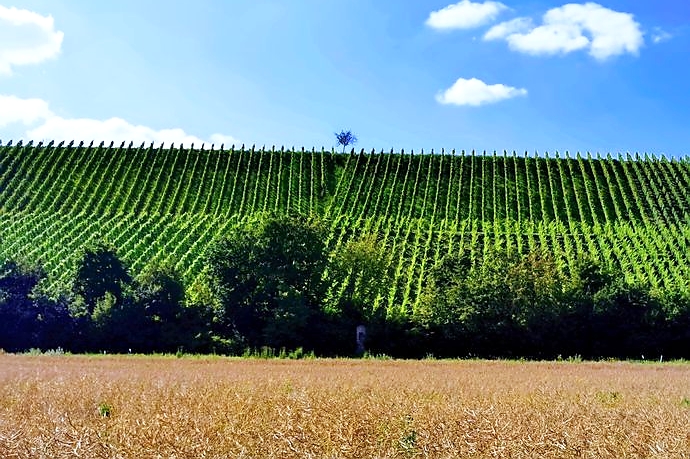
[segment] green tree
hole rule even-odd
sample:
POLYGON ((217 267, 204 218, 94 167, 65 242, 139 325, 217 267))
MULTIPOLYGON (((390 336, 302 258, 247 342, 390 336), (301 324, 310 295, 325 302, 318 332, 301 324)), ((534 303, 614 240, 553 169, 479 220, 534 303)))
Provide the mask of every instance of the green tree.
POLYGON ((127 268, 117 255, 115 249, 104 244, 100 243, 85 249, 78 266, 73 285, 73 293, 82 299, 88 314, 92 314, 98 301, 104 298, 106 293, 110 293, 117 301, 122 301, 124 290, 131 284, 132 280, 127 268))
POLYGON ((343 146, 343 153, 345 152, 345 148, 350 145, 357 143, 358 140, 354 133, 353 134, 350 130, 346 131, 343 130, 339 133, 335 133, 336 140, 338 141, 338 144, 343 146))
POLYGON ((323 231, 317 223, 303 216, 269 216, 257 223, 244 225, 231 234, 215 243, 209 251, 207 271, 211 290, 217 300, 217 321, 225 327, 224 333, 230 337, 235 331, 244 338, 249 346, 267 346, 292 348, 310 345, 310 326, 320 315, 324 294, 322 278, 328 260, 325 248, 323 231))
POLYGON ((45 273, 40 267, 24 265, 13 261, 6 261, 0 265, 0 348, 9 351, 19 351, 34 348, 63 345, 64 340, 58 336, 53 339, 48 339, 54 328, 62 328, 66 335, 69 329, 69 316, 66 311, 58 309, 61 303, 51 302, 35 294, 36 288, 40 281, 45 278, 45 273))
POLYGON ((418 314, 418 319, 433 339, 434 351, 440 355, 454 356, 463 355, 500 356, 538 356, 550 350, 560 325, 559 319, 562 304, 563 278, 554 260, 542 252, 529 253, 521 257, 511 257, 502 251, 493 251, 480 256, 467 251, 460 255, 449 255, 430 271, 422 307, 418 314))
POLYGON ((470 277, 473 268, 472 255, 469 250, 459 254, 448 254, 430 269, 426 281, 426 285, 421 302, 421 306, 415 314, 415 320, 424 330, 430 341, 430 349, 435 355, 444 356, 456 356, 466 354, 469 347, 467 341, 469 335, 468 324, 468 319, 474 308, 468 305, 468 298, 478 300, 480 296, 471 296, 472 284, 470 277))
MULTIPOLYGON (((579 257, 574 268, 574 281, 576 289, 586 295, 594 295, 607 286, 615 281, 616 275, 612 272, 604 267, 596 260, 586 257, 579 257)), ((618 277, 623 276, 619 272, 618 277)))
POLYGON ((639 358, 643 355, 650 356, 660 356, 661 347, 659 331, 663 326, 665 319, 663 304, 651 295, 647 286, 632 285, 621 282, 614 282, 601 290, 594 295, 593 300, 594 305, 592 317, 593 353, 595 357, 604 356, 612 356, 620 358, 639 358))
POLYGON ((526 254, 520 258, 509 263, 505 280, 508 289, 511 306, 511 314, 517 325, 522 340, 520 353, 534 357, 552 358, 556 356, 555 348, 562 345, 564 338, 569 335, 564 328, 568 325, 563 321, 567 308, 567 302, 564 301, 566 280, 555 259, 547 252, 538 250, 526 254))
POLYGON ((136 352, 143 352, 142 345, 143 337, 142 332, 145 327, 143 312, 130 296, 118 298, 110 291, 106 291, 104 295, 98 298, 92 312, 87 318, 86 326, 88 327, 89 345, 92 351, 105 351, 119 353, 127 353, 130 349, 136 352))
POLYGON ((115 249, 101 242, 93 246, 85 248, 76 272, 72 288, 74 299, 70 307, 82 334, 83 345, 86 350, 95 351, 126 352, 130 349, 138 351, 143 350, 142 342, 143 338, 142 331, 145 325, 144 314, 132 297, 132 279, 125 264, 118 258, 115 249))
POLYGON ((185 298, 184 287, 180 276, 171 266, 157 266, 147 268, 138 277, 135 283, 134 292, 135 301, 144 317, 144 328, 141 332, 146 336, 145 345, 147 351, 168 352, 173 352, 181 348, 190 349, 194 347, 192 342, 197 327, 191 326, 197 322, 193 317, 193 311, 186 309, 184 304, 185 298))

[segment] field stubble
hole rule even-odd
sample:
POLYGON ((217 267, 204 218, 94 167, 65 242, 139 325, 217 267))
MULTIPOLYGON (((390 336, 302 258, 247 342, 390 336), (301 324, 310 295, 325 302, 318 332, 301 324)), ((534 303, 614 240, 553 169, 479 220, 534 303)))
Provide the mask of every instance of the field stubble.
POLYGON ((340 360, 281 361, 208 358, 45 356, 0 355, 0 458, 110 457, 114 458, 319 457, 458 457, 477 458, 500 457, 652 457, 675 458, 690 457, 690 366, 678 364, 589 363, 561 363, 340 360))

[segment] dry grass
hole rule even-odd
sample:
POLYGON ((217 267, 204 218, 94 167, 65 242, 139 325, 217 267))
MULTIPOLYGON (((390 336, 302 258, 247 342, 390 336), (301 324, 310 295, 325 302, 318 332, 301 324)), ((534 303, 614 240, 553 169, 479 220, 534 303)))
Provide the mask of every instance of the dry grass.
POLYGON ((270 361, 223 359, 0 355, 0 458, 111 457, 115 458, 278 457, 470 457, 583 457, 600 458, 647 457, 673 458, 690 457, 690 366, 619 363, 424 362, 329 360, 299 361, 270 361))

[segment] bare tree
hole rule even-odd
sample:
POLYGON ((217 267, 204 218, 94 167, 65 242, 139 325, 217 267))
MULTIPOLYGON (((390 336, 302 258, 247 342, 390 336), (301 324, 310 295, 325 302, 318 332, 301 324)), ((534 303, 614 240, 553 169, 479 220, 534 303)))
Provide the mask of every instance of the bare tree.
POLYGON ((339 133, 335 133, 336 138, 338 142, 338 144, 343 146, 343 153, 345 152, 345 148, 349 145, 356 143, 358 139, 352 132, 348 130, 349 131, 342 131, 339 133))

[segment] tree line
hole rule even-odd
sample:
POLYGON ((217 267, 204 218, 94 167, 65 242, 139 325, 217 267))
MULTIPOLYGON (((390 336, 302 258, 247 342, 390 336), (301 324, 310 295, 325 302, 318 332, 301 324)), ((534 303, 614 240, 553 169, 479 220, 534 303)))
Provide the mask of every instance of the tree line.
POLYGON ((149 353, 162 352, 241 354, 248 349, 302 349, 323 356, 350 356, 356 354, 355 330, 358 325, 367 326, 366 348, 369 353, 412 358, 426 357, 550 358, 578 356, 584 358, 686 358, 690 356, 690 296, 681 292, 651 290, 649 286, 625 283, 622 273, 605 268, 593 260, 581 259, 573 273, 564 274, 550 254, 541 251, 513 256, 499 250, 448 254, 429 271, 420 307, 414 311, 391 311, 372 307, 376 298, 389 292, 393 276, 384 260, 386 247, 372 233, 355 237, 336 252, 326 250, 326 232, 321 221, 300 215, 286 216, 269 215, 257 222, 247 223, 215 242, 205 256, 204 274, 191 285, 185 287, 180 275, 168 266, 153 266, 134 276, 113 247, 104 243, 85 248, 73 277, 71 290, 55 297, 42 288, 46 273, 39 267, 6 260, 0 267, 0 348, 10 352, 59 348, 73 352, 149 353), (334 300, 323 280, 328 270, 330 279, 341 279, 344 291, 334 300))

